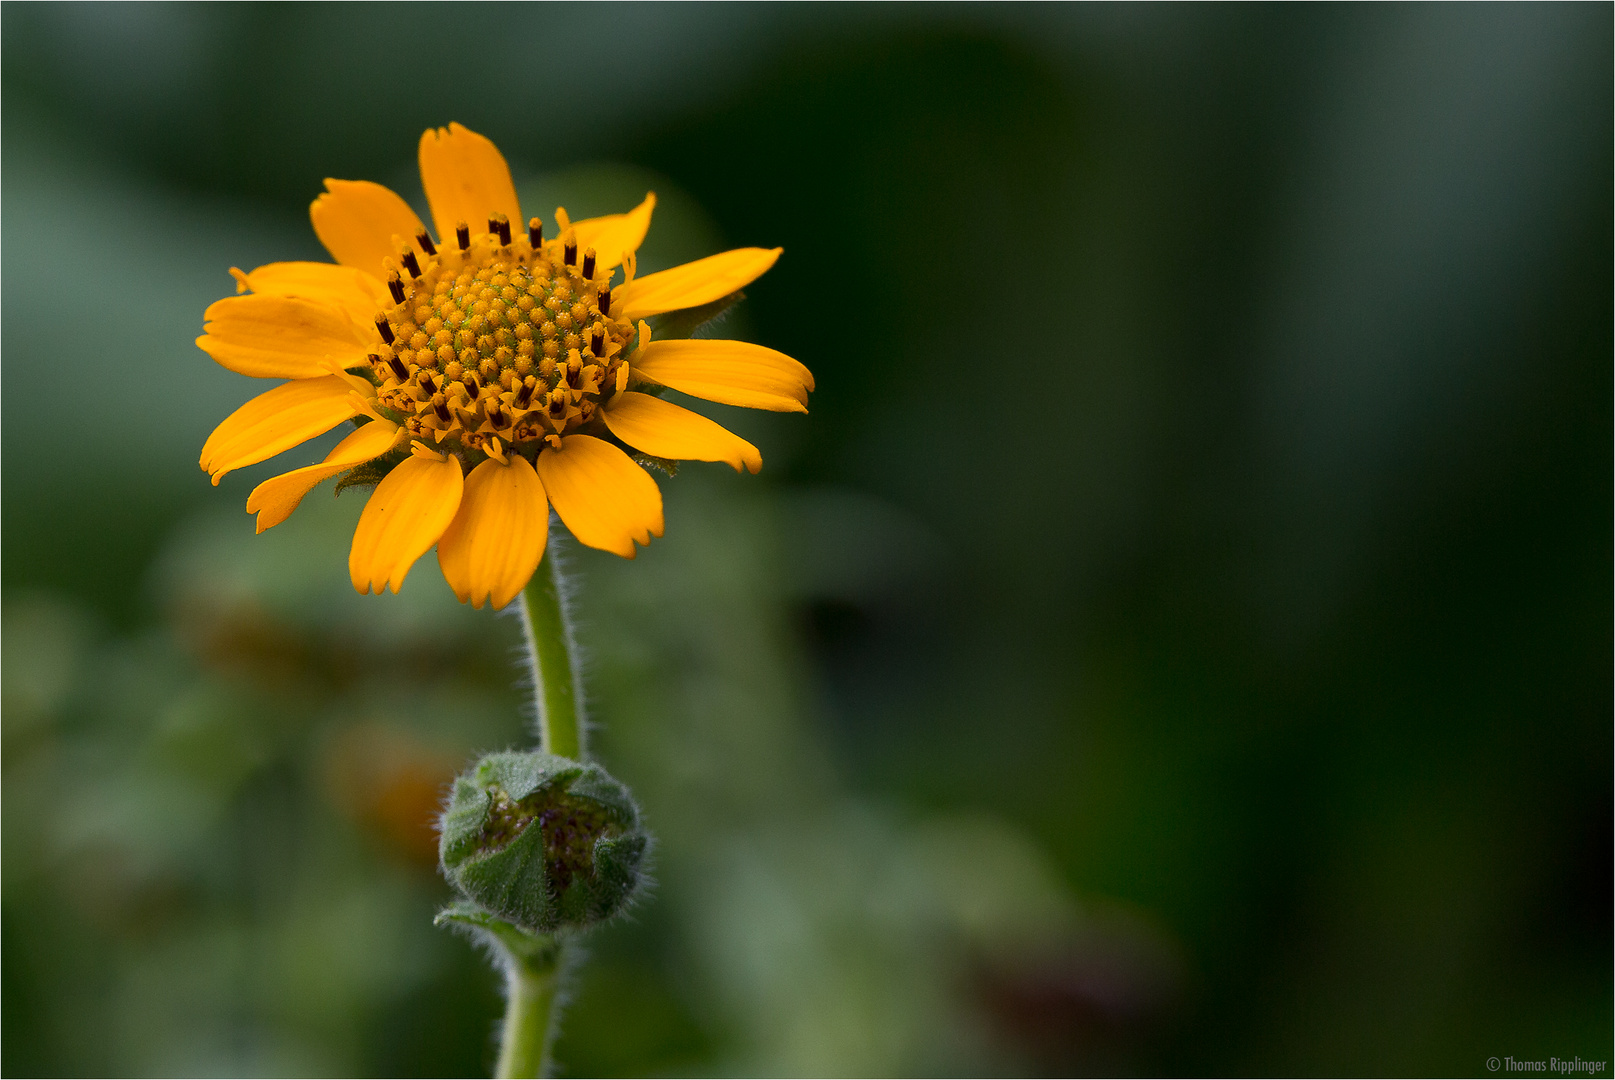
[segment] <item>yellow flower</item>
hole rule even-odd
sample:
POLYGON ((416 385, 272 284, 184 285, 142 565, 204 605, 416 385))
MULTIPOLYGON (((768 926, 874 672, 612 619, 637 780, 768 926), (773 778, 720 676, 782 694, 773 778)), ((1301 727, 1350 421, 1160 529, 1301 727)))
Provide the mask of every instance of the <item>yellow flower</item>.
POLYGON ((350 420, 360 425, 320 463, 275 477, 257 486, 246 502, 260 532, 288 518, 306 493, 325 479, 352 470, 378 482, 356 528, 348 566, 357 591, 398 590, 415 561, 436 543, 442 572, 463 603, 505 605, 524 587, 543 557, 551 505, 579 542, 630 558, 663 529, 661 494, 654 480, 621 447, 657 458, 720 461, 757 473, 759 450, 712 421, 655 396, 664 387, 720 403, 803 413, 814 380, 806 367, 782 353, 740 341, 652 339, 646 318, 721 301, 771 268, 781 249, 742 248, 637 278, 634 256, 650 224, 654 194, 629 213, 572 222, 557 208, 554 235, 545 239, 540 218, 524 221, 506 162, 491 141, 457 124, 423 134, 418 161, 437 239, 398 195, 374 182, 331 180, 310 209, 314 229, 336 263, 282 262, 235 274, 240 294, 209 306, 200 347, 222 366, 248 376, 289 380, 246 403, 218 425, 202 449, 200 463, 216 485, 227 472, 267 459, 350 420))

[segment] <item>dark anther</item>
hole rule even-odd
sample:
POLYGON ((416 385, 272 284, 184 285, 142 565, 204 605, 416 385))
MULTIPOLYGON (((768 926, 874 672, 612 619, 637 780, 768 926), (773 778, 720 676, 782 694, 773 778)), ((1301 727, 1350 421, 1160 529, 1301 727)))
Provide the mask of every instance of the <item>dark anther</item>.
POLYGON ((593 332, 591 340, 591 352, 597 357, 602 357, 604 354, 604 332, 603 328, 597 326, 593 332))
POLYGON ((609 316, 611 303, 611 292, 610 288, 602 288, 598 294, 598 306, 600 313, 604 316, 609 316))
POLYGON ((440 392, 432 395, 431 401, 434 411, 441 422, 449 424, 452 420, 452 415, 449 411, 445 397, 440 392))
POLYGON ((591 279, 594 275, 596 263, 596 254, 595 249, 591 247, 585 251, 583 263, 582 274, 585 279, 591 279))
POLYGON ((507 426, 508 421, 505 417, 501 408, 497 401, 491 401, 487 404, 486 411, 488 420, 497 428, 507 426))
POLYGON ((395 356, 388 358, 387 362, 398 382, 402 383, 408 380, 408 370, 404 363, 395 356))
POLYGON ((456 237, 459 248, 463 251, 468 249, 470 245, 470 232, 468 224, 462 221, 457 224, 456 229, 456 237))
POLYGON ((507 217, 501 213, 490 216, 488 224, 490 233, 496 234, 499 238, 501 245, 509 245, 511 237, 510 225, 507 217))
POLYGON ((558 418, 564 414, 566 406, 566 402, 564 397, 556 397, 551 399, 548 405, 548 412, 553 417, 558 418))
POLYGON ((529 238, 531 247, 536 250, 542 246, 543 239, 542 234, 542 223, 539 218, 535 217, 529 221, 529 238))
POLYGON ((578 247, 575 239, 568 239, 565 244, 563 253, 565 265, 571 266, 576 264, 578 256, 578 247))
POLYGON ((427 230, 423 229, 416 237, 416 242, 425 253, 429 256, 436 256, 437 250, 427 230))
POLYGON ((378 315, 375 319, 376 329, 386 344, 391 345, 395 339, 394 333, 385 315, 378 315))
POLYGON ((474 394, 480 393, 483 388, 483 383, 475 371, 467 370, 462 377, 462 382, 470 388, 474 394))
POLYGON ((414 279, 421 277, 421 270, 416 256, 413 250, 406 249, 401 256, 401 260, 414 279))
POLYGON ((387 283, 391 294, 396 304, 403 304, 406 298, 406 295, 399 275, 394 271, 390 271, 387 283))
POLYGON ((422 370, 419 375, 419 384, 423 392, 429 396, 436 394, 438 391, 438 386, 434 378, 429 372, 422 370))
POLYGON ((525 409, 529 405, 536 382, 532 376, 528 376, 514 395, 513 402, 517 408, 525 409))
POLYGON ((381 363, 381 357, 375 353, 368 353, 367 359, 373 369, 377 368, 381 363))

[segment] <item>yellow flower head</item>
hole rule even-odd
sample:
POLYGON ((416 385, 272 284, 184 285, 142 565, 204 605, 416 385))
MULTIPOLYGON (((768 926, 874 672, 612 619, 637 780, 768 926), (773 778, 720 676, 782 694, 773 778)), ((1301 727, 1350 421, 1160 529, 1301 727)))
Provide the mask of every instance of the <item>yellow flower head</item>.
POLYGON ((436 543, 443 573, 463 603, 505 605, 528 583, 546 546, 550 505, 580 542, 628 557, 663 531, 661 496, 655 481, 623 451, 624 445, 656 458, 719 461, 758 472, 759 450, 712 421, 653 395, 665 387, 717 402, 780 411, 804 411, 813 380, 808 368, 780 352, 734 340, 653 340, 645 318, 723 300, 770 269, 781 249, 743 248, 638 278, 634 256, 650 225, 654 194, 629 213, 572 222, 561 208, 548 238, 540 218, 523 219, 507 164, 491 141, 457 124, 423 134, 418 159, 437 239, 398 195, 374 182, 331 180, 310 209, 315 232, 337 263, 282 262, 235 274, 240 295, 210 305, 199 346, 222 366, 245 375, 290 380, 249 401, 223 421, 204 444, 199 463, 216 484, 228 472, 273 456, 350 420, 359 424, 323 461, 260 483, 247 500, 260 532, 286 519, 315 484, 343 472, 379 480, 355 532, 348 565, 357 591, 398 590, 416 560, 436 543))

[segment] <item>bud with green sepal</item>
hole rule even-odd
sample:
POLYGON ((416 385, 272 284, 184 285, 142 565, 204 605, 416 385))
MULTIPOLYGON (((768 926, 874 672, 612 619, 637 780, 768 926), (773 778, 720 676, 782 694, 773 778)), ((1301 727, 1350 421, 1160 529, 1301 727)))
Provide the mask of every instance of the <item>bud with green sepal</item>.
POLYGON ((624 911, 640 889, 649 838, 640 825, 639 811, 627 789, 598 767, 539 752, 504 752, 488 755, 455 781, 450 803, 442 818, 440 856, 448 881, 487 912, 540 935, 591 926, 624 911))

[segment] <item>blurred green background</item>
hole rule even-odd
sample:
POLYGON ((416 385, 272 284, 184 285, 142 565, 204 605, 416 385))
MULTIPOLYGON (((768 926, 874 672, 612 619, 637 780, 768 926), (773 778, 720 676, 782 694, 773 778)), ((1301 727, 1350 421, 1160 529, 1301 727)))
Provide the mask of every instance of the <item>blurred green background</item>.
POLYGON ((662 197, 642 265, 649 270, 737 245, 784 245, 786 255, 721 331, 790 352, 819 378, 808 418, 701 406, 762 447, 761 477, 693 464, 666 481, 668 532, 632 563, 551 540, 576 575, 599 756, 639 794, 660 841, 654 899, 593 938, 558 1052, 566 1074, 1483 1074, 1487 1056, 1611 1058, 1612 16, 1610 6, 6 6, 3 19, 3 1070, 9 1074, 480 1075, 491 1066, 499 989, 480 957, 429 922, 443 900, 428 823, 447 778, 473 754, 523 740, 513 620, 458 608, 428 555, 399 597, 355 597, 343 571, 362 496, 316 492, 289 522, 255 539, 243 499, 265 475, 318 459, 332 438, 209 486, 195 459, 209 429, 256 390, 191 345, 231 266, 323 256, 306 218, 323 176, 379 179, 419 202, 413 151, 422 128, 458 120, 499 142, 534 214, 618 212, 652 188, 662 197))

